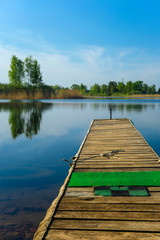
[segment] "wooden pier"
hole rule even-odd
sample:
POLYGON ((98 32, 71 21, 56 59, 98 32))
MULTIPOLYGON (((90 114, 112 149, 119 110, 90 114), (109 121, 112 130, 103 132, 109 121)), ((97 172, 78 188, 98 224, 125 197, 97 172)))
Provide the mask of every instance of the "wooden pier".
POLYGON ((90 240, 111 240, 156 240, 160 239, 160 186, 148 186, 149 196, 98 196, 94 194, 93 187, 67 187, 73 173, 102 172, 141 172, 160 171, 159 158, 152 148, 148 144, 129 119, 114 119, 112 120, 93 120, 86 136, 77 154, 73 165, 70 169, 69 174, 64 183, 57 198, 53 202, 45 218, 41 223, 37 231, 34 236, 34 240, 83 240, 81 239, 90 240))

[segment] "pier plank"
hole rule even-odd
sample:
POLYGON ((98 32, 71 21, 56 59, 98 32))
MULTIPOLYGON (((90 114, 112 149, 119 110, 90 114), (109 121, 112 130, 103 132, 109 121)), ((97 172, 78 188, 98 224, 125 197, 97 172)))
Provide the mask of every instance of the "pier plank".
POLYGON ((160 239, 160 233, 152 233, 128 232, 123 232, 117 231, 119 232, 105 231, 92 231, 74 230, 50 229, 45 239, 48 240, 72 240, 70 239, 79 240, 103 240, 122 240, 120 239, 127 240, 151 240, 156 240, 160 239))
POLYGON ((113 212, 111 211, 120 212, 131 212, 131 211, 135 212, 139 211, 137 212, 160 212, 160 204, 150 204, 140 203, 142 204, 136 203, 92 203, 87 203, 87 201, 84 202, 83 199, 81 203, 79 202, 74 203, 72 202, 61 202, 59 206, 58 205, 58 210, 63 210, 63 211, 67 210, 74 211, 86 211, 105 212, 109 212, 107 211, 113 212))
POLYGON ((94 196, 93 192, 89 192, 85 191, 81 192, 77 192, 73 191, 75 192, 66 192, 65 196, 61 202, 62 204, 65 200, 65 203, 79 203, 77 204, 84 203, 91 204, 95 203, 100 204, 120 203, 121 204, 160 204, 160 200, 159 202, 160 196, 160 192, 151 192, 151 196, 149 197, 106 197, 94 196))
POLYGON ((160 233, 160 222, 140 221, 111 221, 107 220, 107 221, 102 220, 98 221, 96 220, 92 220, 84 219, 86 220, 74 219, 54 219, 51 225, 50 226, 51 229, 55 228, 56 229, 76 229, 89 230, 109 230, 114 231, 112 230, 119 231, 133 231, 152 232, 156 232, 160 233))
POLYGON ((159 165, 158 167, 151 167, 153 168, 149 167, 151 168, 147 167, 149 168, 141 167, 143 168, 133 167, 129 167, 131 168, 127 167, 107 168, 108 167, 104 168, 75 168, 74 172, 116 172, 114 171, 122 172, 135 171, 133 172, 138 171, 160 171, 159 165))
POLYGON ((136 221, 138 219, 142 221, 160 221, 160 213, 149 212, 122 212, 119 214, 116 213, 118 212, 104 212, 80 211, 69 211, 65 210, 67 211, 57 211, 55 217, 57 219, 62 219, 60 218, 67 219, 81 219, 85 220, 85 219, 104 220, 134 220, 136 221))

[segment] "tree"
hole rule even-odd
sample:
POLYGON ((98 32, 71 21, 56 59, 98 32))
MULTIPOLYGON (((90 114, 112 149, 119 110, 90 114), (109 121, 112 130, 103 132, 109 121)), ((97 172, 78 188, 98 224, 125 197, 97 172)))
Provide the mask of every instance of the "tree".
POLYGON ((77 84, 72 84, 72 86, 70 87, 73 91, 73 89, 76 90, 80 90, 80 86, 77 84))
POLYGON ((33 62, 32 70, 31 79, 31 83, 36 86, 41 86, 43 82, 42 77, 41 71, 40 70, 40 66, 37 61, 36 58, 33 62))
POLYGON ((118 82, 117 89, 119 93, 125 93, 126 89, 126 87, 124 83, 122 82, 118 82))
POLYGON ((151 87, 149 86, 147 90, 147 93, 150 94, 151 94, 151 87))
POLYGON ((28 82, 28 85, 32 83, 32 79, 33 65, 33 60, 32 56, 28 56, 25 60, 24 62, 25 64, 25 71, 28 82))
POLYGON ((154 84, 151 86, 151 94, 155 94, 156 92, 156 88, 154 84))
POLYGON ((93 87, 92 85, 90 91, 91 95, 98 95, 100 92, 100 86, 98 84, 94 84, 93 87))
POLYGON ((15 86, 19 86, 22 85, 24 76, 24 63, 14 55, 13 55, 11 59, 10 69, 8 73, 9 79, 11 84, 15 86))
POLYGON ((133 82, 131 86, 131 90, 134 92, 138 93, 142 93, 142 89, 143 81, 135 81, 137 82, 133 82))
POLYGON ((84 94, 87 92, 87 86, 81 83, 80 88, 79 88, 81 93, 84 94))
POLYGON ((127 93, 131 92, 132 88, 131 89, 132 81, 128 81, 126 84, 126 91, 127 93))
POLYGON ((147 84, 143 84, 142 88, 142 92, 145 94, 146 94, 148 89, 148 85, 147 84))
POLYGON ((32 56, 28 56, 25 60, 25 69, 26 75, 28 82, 28 84, 32 84, 34 86, 41 86, 43 82, 42 77, 42 75, 40 69, 40 65, 39 65, 37 60, 32 58, 32 56))
POLYGON ((117 83, 115 81, 111 81, 110 83, 109 81, 108 89, 109 95, 111 95, 116 92, 117 92, 117 83))
POLYGON ((100 88, 100 91, 101 95, 106 95, 107 97, 108 93, 108 88, 106 84, 102 84, 100 88))
POLYGON ((72 84, 72 86, 70 88, 73 90, 77 90, 81 92, 83 94, 85 94, 87 91, 87 86, 82 83, 80 85, 76 84, 72 84))

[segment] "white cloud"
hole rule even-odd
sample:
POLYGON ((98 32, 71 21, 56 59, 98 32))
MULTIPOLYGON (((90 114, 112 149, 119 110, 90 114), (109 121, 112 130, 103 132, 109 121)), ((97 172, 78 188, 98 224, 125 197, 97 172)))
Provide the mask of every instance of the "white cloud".
POLYGON ((82 82, 88 86, 92 85, 96 82, 100 84, 109 82, 110 81, 121 81, 122 77, 126 81, 133 80, 131 81, 141 80, 151 85, 154 83, 160 88, 159 78, 160 80, 160 59, 157 54, 144 49, 126 49, 110 48, 98 46, 82 46, 74 47, 70 50, 58 50, 52 45, 48 43, 40 37, 37 37, 36 41, 30 37, 31 34, 27 32, 23 32, 17 40, 29 45, 25 48, 22 48, 22 44, 18 46, 6 45, 0 42, 0 71, 1 75, 0 82, 8 82, 8 73, 11 56, 14 54, 23 60, 24 60, 26 56, 31 55, 35 58, 37 58, 41 66, 44 80, 45 83, 54 85, 57 84, 64 86, 70 86, 74 83, 80 84, 82 82))
POLYGON ((132 52, 133 54, 135 50, 133 49, 127 49, 129 50, 125 50, 119 53, 118 58, 120 59, 127 56, 128 55, 132 54, 132 52))

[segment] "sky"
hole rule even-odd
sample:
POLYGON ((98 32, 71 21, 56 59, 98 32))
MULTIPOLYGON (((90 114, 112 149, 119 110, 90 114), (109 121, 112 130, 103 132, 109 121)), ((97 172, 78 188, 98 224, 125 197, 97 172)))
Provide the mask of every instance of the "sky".
POLYGON ((43 79, 46 84, 53 85, 57 84, 62 86, 69 87, 73 84, 78 84, 83 83, 89 87, 95 83, 102 84, 108 84, 109 81, 136 81, 141 80, 149 85, 156 84, 157 88, 160 87, 160 0, 4 0, 0 0, 0 83, 9 83, 8 72, 12 55, 15 55, 23 61, 27 56, 32 55, 40 63, 43 79))

